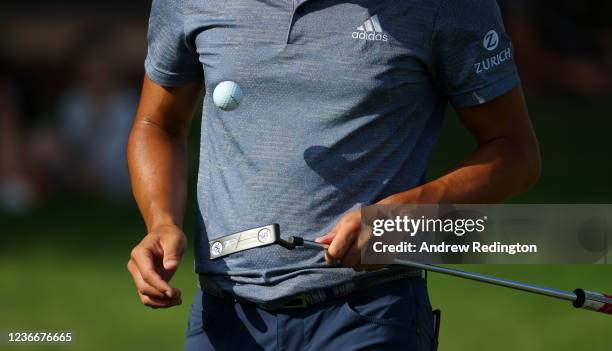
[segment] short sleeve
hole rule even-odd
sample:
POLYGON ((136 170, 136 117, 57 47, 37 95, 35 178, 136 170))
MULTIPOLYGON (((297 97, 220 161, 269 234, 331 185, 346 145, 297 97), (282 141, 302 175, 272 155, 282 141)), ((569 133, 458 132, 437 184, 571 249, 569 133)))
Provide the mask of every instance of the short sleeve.
POLYGON ((506 93, 513 88, 521 83, 514 60, 514 49, 509 37, 506 33, 499 8, 495 0, 468 0, 464 1, 448 0, 442 0, 434 26, 434 31, 432 43, 434 70, 437 82, 453 106, 460 107, 479 105, 492 100, 506 93))
POLYGON ((184 30, 183 9, 179 0, 153 0, 149 21, 148 36, 148 45, 147 56, 145 60, 145 70, 148 77, 154 82, 164 86, 177 86, 197 81, 202 79, 202 68, 195 48, 188 43, 184 30))

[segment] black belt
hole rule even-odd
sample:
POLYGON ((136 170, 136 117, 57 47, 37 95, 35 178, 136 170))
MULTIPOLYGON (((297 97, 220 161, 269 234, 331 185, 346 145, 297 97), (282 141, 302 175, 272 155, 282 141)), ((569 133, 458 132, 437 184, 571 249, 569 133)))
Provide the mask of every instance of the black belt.
POLYGON ((216 297, 230 303, 252 304, 264 309, 273 311, 287 309, 301 309, 306 308, 336 299, 360 291, 379 285, 401 279, 420 277, 424 274, 420 270, 399 272, 377 279, 373 278, 350 281, 326 288, 320 288, 311 290, 291 296, 287 298, 268 302, 259 302, 246 299, 211 285, 209 281, 204 282, 200 275, 199 285, 203 293, 216 297))

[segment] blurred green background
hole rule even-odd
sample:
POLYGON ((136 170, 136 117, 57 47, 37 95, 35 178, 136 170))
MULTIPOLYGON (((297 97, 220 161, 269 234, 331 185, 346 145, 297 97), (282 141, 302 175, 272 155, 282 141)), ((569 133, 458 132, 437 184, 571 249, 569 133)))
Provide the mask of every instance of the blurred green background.
MULTIPOLYGON (((172 283, 184 291, 184 305, 168 310, 150 310, 141 305, 125 267, 130 251, 146 232, 130 195, 125 168, 124 146, 143 73, 142 64, 146 48, 146 23, 150 1, 25 0, 0 4, 0 330, 73 330, 77 337, 73 346, 12 347, 16 350, 44 349, 63 350, 182 350, 188 308, 196 286, 190 250, 172 283)), ((543 177, 532 190, 512 201, 527 203, 611 203, 612 145, 612 2, 603 0, 565 1, 532 0, 499 0, 507 27, 516 48, 516 57, 528 98, 532 118, 541 143, 543 158, 543 177)), ((609 316, 576 310, 568 303, 430 273, 429 285, 433 307, 443 310, 440 350, 452 351, 467 350, 610 350, 609 339, 612 323, 609 316)), ((579 287, 612 292, 612 267, 600 265, 569 266, 466 266, 462 268, 569 290, 579 287)), ((429 177, 436 177, 472 150, 475 145, 450 111, 430 168, 429 177)), ((196 213, 191 200, 185 227, 191 241, 196 213)), ((198 120, 191 133, 191 150, 197 150, 198 120)))
MULTIPOLYGON (((25 216, 1 216, 3 243, 0 247, 0 328, 71 330, 76 332, 76 344, 62 349, 95 350, 176 350, 181 348, 190 298, 195 290, 195 277, 192 271, 192 254, 188 252, 173 283, 185 291, 184 305, 170 310, 150 310, 140 305, 125 266, 130 250, 145 232, 137 210, 133 204, 117 203, 102 198, 62 194, 45 206, 25 216)), ((612 329, 612 321, 609 316, 574 309, 567 303, 452 278, 430 274, 429 282, 432 304, 443 312, 440 350, 609 350, 609 343, 605 337, 612 329)), ((516 202, 545 203, 603 203, 612 201, 612 190, 608 183, 612 169, 607 153, 610 149, 609 133, 612 129, 612 109, 608 104, 574 102, 562 103, 540 100, 529 104, 542 146, 544 169, 541 181, 532 191, 518 198, 516 202)), ((577 287, 587 287, 595 290, 612 291, 612 266, 466 266, 461 268, 572 290, 577 287)), ((451 112, 447 117, 444 130, 431 167, 431 175, 439 174, 473 148, 469 137, 451 112)), ((191 207, 186 227, 191 239, 195 210, 191 207)))

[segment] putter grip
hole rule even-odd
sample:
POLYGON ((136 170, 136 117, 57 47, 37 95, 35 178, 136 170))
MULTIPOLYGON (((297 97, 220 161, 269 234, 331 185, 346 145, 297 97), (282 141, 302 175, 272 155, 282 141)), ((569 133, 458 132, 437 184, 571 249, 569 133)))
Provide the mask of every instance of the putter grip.
POLYGON ((581 289, 577 289, 573 292, 576 294, 576 299, 573 303, 574 307, 579 308, 586 309, 594 311, 608 314, 612 314, 612 296, 606 295, 600 293, 592 292, 581 289))

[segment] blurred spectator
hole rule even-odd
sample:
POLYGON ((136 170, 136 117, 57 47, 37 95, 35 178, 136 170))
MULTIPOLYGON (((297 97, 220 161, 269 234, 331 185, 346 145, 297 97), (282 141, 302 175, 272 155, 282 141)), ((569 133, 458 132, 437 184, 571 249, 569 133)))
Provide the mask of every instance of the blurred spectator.
POLYGON ((0 66, 0 210, 22 212, 58 191, 72 191, 92 193, 123 200, 129 196, 129 182, 125 154, 127 139, 137 104, 136 86, 127 72, 139 74, 142 69, 140 59, 137 66, 125 65, 125 59, 114 59, 115 53, 113 46, 117 41, 117 32, 104 32, 92 26, 93 30, 85 30, 89 26, 82 26, 78 36, 72 34, 71 49, 66 50, 60 63, 45 61, 45 56, 41 55, 42 61, 21 63, 12 60, 0 66), (39 72, 47 70, 46 74, 42 77, 39 72))
POLYGON ((69 158, 70 177, 82 188, 93 191, 99 191, 106 195, 119 198, 126 197, 129 193, 129 181, 125 153, 127 141, 137 102, 137 96, 133 89, 126 86, 110 60, 109 53, 108 36, 95 39, 95 35, 86 35, 83 44, 76 48, 74 66, 75 72, 73 82, 60 102, 61 136, 68 147, 66 154, 69 158))
MULTIPOLYGON (((0 72, 0 208, 5 208, 14 211, 24 211, 28 209, 33 200, 32 190, 26 175, 23 160, 20 156, 19 150, 21 150, 20 139, 21 134, 19 127, 19 112, 13 85, 8 72, 0 72)), ((1 68, 7 66, 0 63, 1 68)))
POLYGON ((506 24, 515 45, 518 64, 527 86, 533 90, 562 93, 569 93, 582 96, 593 95, 603 96, 612 93, 612 2, 605 0, 585 0, 581 1, 567 0, 500 0, 506 20, 506 24))

